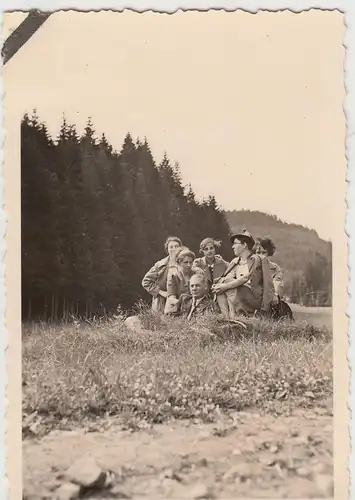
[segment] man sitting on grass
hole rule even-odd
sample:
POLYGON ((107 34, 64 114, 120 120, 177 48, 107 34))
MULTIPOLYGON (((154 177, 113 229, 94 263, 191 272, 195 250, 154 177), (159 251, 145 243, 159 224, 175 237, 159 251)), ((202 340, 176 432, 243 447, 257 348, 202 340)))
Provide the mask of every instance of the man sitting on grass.
POLYGON ((217 307, 208 293, 208 281, 206 275, 202 273, 196 273, 190 278, 189 285, 190 294, 183 294, 180 298, 180 302, 177 315, 185 317, 189 320, 199 315, 202 315, 210 313, 218 313, 217 307))

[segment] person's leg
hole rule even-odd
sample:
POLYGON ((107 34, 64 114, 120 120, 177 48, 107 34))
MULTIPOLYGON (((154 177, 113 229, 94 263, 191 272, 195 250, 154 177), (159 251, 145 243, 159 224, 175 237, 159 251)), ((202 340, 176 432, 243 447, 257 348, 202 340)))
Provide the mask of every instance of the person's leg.
MULTIPOLYGON (((224 297, 219 301, 223 302, 223 315, 227 319, 235 321, 241 316, 247 316, 250 311, 251 307, 249 304, 251 291, 248 293, 249 289, 245 290, 243 289, 248 287, 241 287, 229 290, 217 297, 224 297)), ((220 305, 221 311, 222 309, 220 305)))
POLYGON ((163 314, 164 313, 165 305, 165 298, 160 295, 153 297, 152 304, 152 311, 154 312, 163 314))
POLYGON ((236 312, 237 298, 237 289, 231 289, 226 292, 226 294, 228 305, 228 309, 229 319, 232 320, 236 320, 237 316, 236 312))
POLYGON ((246 315, 252 314, 256 311, 258 311, 261 309, 262 297, 255 297, 252 291, 248 286, 242 286, 237 288, 235 308, 237 312, 240 311, 240 312, 245 311, 246 315))
POLYGON ((221 293, 223 294, 217 295, 217 303, 219 307, 221 314, 224 319, 229 319, 229 309, 227 297, 225 293, 221 293))
POLYGON ((253 294, 249 287, 242 286, 237 288, 229 290, 228 291, 217 296, 217 302, 222 315, 226 319, 232 320, 236 321, 239 316, 247 316, 254 313, 256 310, 260 310, 261 306, 261 298, 256 298, 253 294))

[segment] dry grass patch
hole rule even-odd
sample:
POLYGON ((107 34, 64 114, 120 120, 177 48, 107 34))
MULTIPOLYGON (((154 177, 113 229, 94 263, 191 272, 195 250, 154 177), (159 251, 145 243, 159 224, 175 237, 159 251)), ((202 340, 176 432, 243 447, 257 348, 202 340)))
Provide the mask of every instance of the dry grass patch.
POLYGON ((147 311, 141 311, 141 317, 147 330, 140 333, 128 332, 123 325, 123 317, 83 326, 79 324, 57 326, 43 325, 25 325, 23 329, 23 405, 24 419, 34 412, 52 425, 62 420, 77 424, 85 420, 104 415, 120 415, 127 424, 132 426, 164 421, 170 418, 197 418, 212 422, 221 412, 256 408, 260 411, 285 412, 294 407, 318 406, 332 395, 332 348, 331 333, 325 329, 314 327, 306 323, 272 322, 249 319, 247 333, 238 339, 217 335, 219 326, 210 318, 189 324, 181 319, 158 318, 147 311))

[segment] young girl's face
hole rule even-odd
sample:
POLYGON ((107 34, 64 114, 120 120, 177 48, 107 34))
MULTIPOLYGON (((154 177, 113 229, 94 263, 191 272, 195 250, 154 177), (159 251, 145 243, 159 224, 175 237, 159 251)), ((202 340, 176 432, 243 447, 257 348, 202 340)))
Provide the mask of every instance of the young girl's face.
POLYGON ((203 253, 206 258, 212 258, 215 256, 216 252, 216 250, 213 244, 212 243, 208 243, 203 249, 203 253))
POLYGON ((190 256, 186 256, 181 262, 180 260, 180 265, 183 272, 183 273, 187 274, 192 271, 191 270, 193 262, 193 260, 190 256))
POLYGON ((266 250, 260 245, 260 242, 257 246, 256 251, 256 253, 260 255, 264 255, 266 256, 268 255, 266 250))
POLYGON ((180 245, 177 241, 171 240, 173 241, 170 241, 167 248, 168 248, 168 252, 169 256, 171 256, 176 252, 179 247, 180 249, 180 245))

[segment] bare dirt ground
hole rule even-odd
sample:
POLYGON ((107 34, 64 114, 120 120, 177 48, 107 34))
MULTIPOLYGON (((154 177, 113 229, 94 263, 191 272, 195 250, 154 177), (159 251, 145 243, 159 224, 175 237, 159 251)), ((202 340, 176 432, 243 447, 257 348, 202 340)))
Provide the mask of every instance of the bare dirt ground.
MULTIPOLYGON (((330 498, 333 494, 333 424, 332 401, 330 397, 315 406, 285 410, 274 416, 270 413, 254 411, 222 413, 215 423, 203 423, 199 420, 174 420, 159 424, 148 424, 142 429, 130 429, 122 426, 118 418, 98 418, 97 425, 74 427, 70 430, 53 430, 43 437, 25 437, 23 444, 23 498, 27 500, 51 499, 68 500, 79 497, 92 498, 201 498, 227 499, 236 498, 330 498), (79 460, 89 476, 93 477, 102 471, 113 471, 114 479, 111 488, 101 488, 97 492, 81 491, 68 480, 68 470, 79 460)), ((331 325, 331 311, 311 312, 302 309, 295 311, 297 317, 304 316, 311 323, 331 325)))
MULTIPOLYGON (((72 431, 53 431, 40 441, 26 440, 23 445, 24 476, 24 490, 28 498, 56 498, 55 490, 63 481, 63 473, 77 460, 92 457, 103 470, 111 470, 117 475, 116 483, 106 496, 113 498, 269 498, 319 498, 332 496, 332 413, 323 408, 318 411, 297 410, 293 415, 273 417, 256 413, 235 413, 234 422, 230 419, 216 424, 202 424, 178 421, 168 424, 159 425, 137 432, 122 431, 111 421, 112 427, 102 432, 87 432, 83 429, 72 431)), ((98 498, 105 498, 105 493, 101 491, 98 498)))

